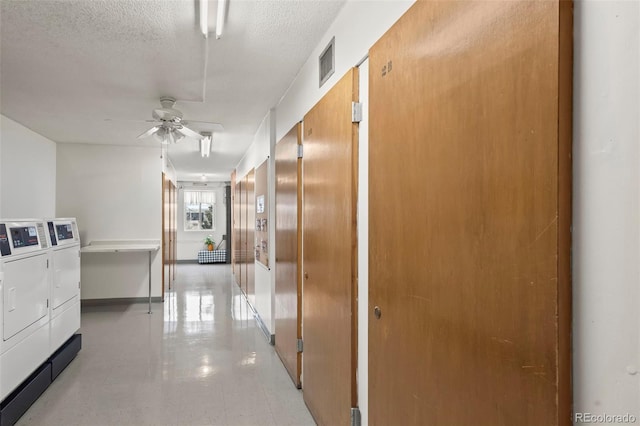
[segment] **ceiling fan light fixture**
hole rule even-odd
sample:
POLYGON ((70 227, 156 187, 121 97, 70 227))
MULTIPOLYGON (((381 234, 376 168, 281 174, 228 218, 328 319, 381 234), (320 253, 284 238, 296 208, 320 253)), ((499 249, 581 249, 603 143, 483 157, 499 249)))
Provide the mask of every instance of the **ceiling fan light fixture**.
POLYGON ((153 135, 154 139, 163 144, 168 144, 167 135, 167 129, 163 127, 160 127, 153 135))
POLYGON ((172 129, 169 129, 164 127, 160 127, 152 136, 159 142, 164 145, 173 144, 177 143, 184 138, 184 135, 172 129))
POLYGON ((167 134, 167 138, 170 144, 175 144, 177 141, 175 137, 175 133, 173 131, 169 131, 167 134))
POLYGON ((202 157, 207 159, 210 155, 212 139, 212 135, 210 134, 203 133, 202 136, 203 136, 200 140, 200 152, 202 157))

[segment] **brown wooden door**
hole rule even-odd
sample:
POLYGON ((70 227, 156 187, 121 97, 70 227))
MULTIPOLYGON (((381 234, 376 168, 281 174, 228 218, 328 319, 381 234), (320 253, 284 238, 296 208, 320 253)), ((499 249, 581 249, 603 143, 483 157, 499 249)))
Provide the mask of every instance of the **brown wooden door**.
POLYGON ((570 101, 571 51, 565 52, 572 28, 564 20, 565 6, 553 1, 424 2, 417 2, 370 50, 369 279, 369 425, 481 425, 494 426, 571 424, 569 362, 570 281, 569 277, 570 101))
POLYGON ((241 199, 241 181, 238 181, 235 186, 234 223, 233 227, 234 233, 233 239, 234 243, 234 270, 236 283, 240 286, 241 280, 241 273, 242 257, 241 253, 242 249, 242 229, 241 214, 242 210, 241 199))
POLYGON ((246 266, 247 276, 245 293, 250 304, 255 307, 255 221, 255 169, 253 169, 246 175, 246 192, 247 196, 246 207, 246 266))
MULTIPOLYGON (((172 202, 172 213, 173 211, 172 220, 172 231, 173 235, 172 242, 173 251, 172 258, 172 265, 173 271, 171 283, 171 287, 173 287, 176 275, 177 259, 177 231, 178 221, 177 216, 179 211, 178 200, 177 198, 178 194, 178 190, 175 184, 172 183, 172 195, 173 193, 172 202)), ((164 300, 164 294, 163 297, 164 300)))
POLYGON ((302 198, 301 161, 298 157, 298 146, 301 142, 301 124, 297 124, 277 143, 275 153, 275 228, 276 257, 275 262, 276 273, 275 292, 275 327, 277 334, 275 349, 296 386, 300 387, 301 354, 297 350, 297 339, 301 338, 301 280, 302 216, 301 202, 302 198))
POLYGON ((356 246, 357 125, 351 121, 352 101, 357 101, 358 79, 357 69, 352 69, 318 102, 304 118, 304 138, 303 181, 304 193, 303 266, 304 270, 303 289, 303 398, 319 425, 348 425, 350 421, 350 409, 357 404, 355 380, 356 346, 356 246))
MULTIPOLYGON (((170 290, 173 286, 173 282, 175 279, 175 274, 177 254, 177 191, 176 187, 172 181, 168 181, 169 191, 169 195, 170 201, 169 206, 170 210, 169 215, 170 220, 169 221, 170 244, 169 251, 169 277, 168 286, 170 290)), ((162 297, 164 300, 164 291, 162 297)))
POLYGON ((162 172, 162 282, 161 297, 164 298, 165 290, 169 288, 170 284, 170 264, 171 254, 170 250, 171 244, 171 237, 170 220, 171 210, 170 181, 166 175, 162 172))
POLYGON ((234 277, 237 281, 236 258, 236 240, 237 236, 236 231, 237 211, 236 184, 236 172, 235 170, 231 173, 230 182, 231 212, 231 229, 228 231, 232 234, 226 238, 228 238, 227 245, 227 251, 231 259, 231 266, 234 277))
POLYGON ((246 262, 247 255, 246 254, 246 214, 246 180, 244 177, 240 183, 240 205, 241 209, 240 240, 240 280, 239 285, 243 293, 246 293, 246 281, 247 279, 246 262))
POLYGON ((175 274, 177 254, 177 188, 165 173, 162 173, 162 270, 162 289, 161 298, 164 302, 164 297, 165 291, 171 289, 175 274))

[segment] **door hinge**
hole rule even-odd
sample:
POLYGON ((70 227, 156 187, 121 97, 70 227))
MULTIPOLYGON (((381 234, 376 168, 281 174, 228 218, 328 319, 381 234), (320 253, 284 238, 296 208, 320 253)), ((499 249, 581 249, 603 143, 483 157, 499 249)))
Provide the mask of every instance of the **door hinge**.
POLYGON ((297 145, 297 158, 303 158, 303 146, 304 145, 301 144, 297 145))
POLYGON ((356 408, 351 408, 351 426, 361 426, 361 415, 360 411, 358 407, 354 407, 356 408))
POLYGON ((47 299, 47 303, 46 306, 48 309, 49 305, 49 299, 47 299))
POLYGON ((352 123, 359 123, 362 121, 363 117, 363 107, 362 103, 358 102, 352 102, 352 123))
POLYGON ((49 266, 49 259, 47 259, 46 262, 46 267, 48 270, 49 266))
POLYGON ((297 339, 297 352, 301 353, 302 351, 303 353, 303 340, 301 339, 297 339))

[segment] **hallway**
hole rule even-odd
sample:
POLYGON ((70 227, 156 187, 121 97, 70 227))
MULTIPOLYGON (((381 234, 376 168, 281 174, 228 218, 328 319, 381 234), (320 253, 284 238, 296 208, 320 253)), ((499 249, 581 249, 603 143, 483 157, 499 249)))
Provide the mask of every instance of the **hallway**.
POLYGON ((315 425, 303 401, 301 392, 295 388, 276 354, 257 325, 238 287, 234 284, 229 265, 200 265, 184 264, 177 267, 176 280, 163 305, 159 303, 153 304, 153 315, 147 315, 147 304, 122 305, 82 308, 82 323, 83 347, 76 358, 20 420, 19 425, 315 425))

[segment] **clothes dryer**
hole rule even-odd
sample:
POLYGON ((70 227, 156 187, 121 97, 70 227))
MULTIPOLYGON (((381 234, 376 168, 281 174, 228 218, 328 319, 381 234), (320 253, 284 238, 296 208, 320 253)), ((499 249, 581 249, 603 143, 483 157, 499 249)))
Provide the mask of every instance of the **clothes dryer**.
POLYGON ((76 218, 46 219, 47 233, 51 256, 51 315, 50 325, 51 331, 51 353, 57 350, 72 336, 80 329, 80 285, 81 281, 80 258, 80 241, 76 218))
POLYGON ((2 336, 0 340, 0 400, 3 400, 50 357, 49 306, 50 283, 49 262, 49 251, 44 222, 32 219, 0 220, 0 332, 2 336))

